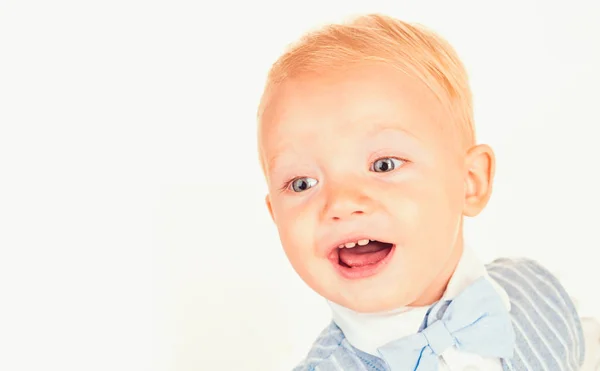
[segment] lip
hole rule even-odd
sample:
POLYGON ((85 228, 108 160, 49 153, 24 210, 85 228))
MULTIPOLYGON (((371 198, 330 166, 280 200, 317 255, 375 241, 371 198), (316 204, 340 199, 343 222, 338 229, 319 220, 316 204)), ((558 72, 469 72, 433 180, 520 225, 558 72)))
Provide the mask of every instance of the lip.
POLYGON ((330 254, 329 259, 332 264, 338 273, 344 278, 351 280, 361 279, 373 276, 379 273, 386 267, 393 257, 397 246, 394 244, 391 248, 390 252, 381 260, 377 263, 360 267, 348 268, 343 266, 339 264, 338 260, 339 258, 338 254, 334 249, 330 254))

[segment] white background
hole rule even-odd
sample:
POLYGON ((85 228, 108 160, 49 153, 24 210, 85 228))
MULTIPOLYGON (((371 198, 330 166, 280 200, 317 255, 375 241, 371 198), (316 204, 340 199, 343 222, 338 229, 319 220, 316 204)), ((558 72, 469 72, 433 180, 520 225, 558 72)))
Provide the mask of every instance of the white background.
POLYGON ((475 101, 479 139, 492 145, 498 157, 497 179, 491 203, 483 214, 467 223, 467 239, 485 262, 499 256, 525 256, 537 259, 558 274, 569 291, 578 299, 582 316, 600 316, 598 253, 600 246, 600 176, 597 169, 600 158, 600 14, 598 1, 503 1, 328 1, 229 2, 209 1, 20 1, 0 1, 0 370, 289 370, 301 358, 330 316, 326 304, 301 282, 286 260, 263 202, 266 189, 259 169, 255 147, 255 112, 267 70, 285 46, 307 29, 362 12, 380 12, 427 25, 442 34, 455 46, 470 72, 475 101))

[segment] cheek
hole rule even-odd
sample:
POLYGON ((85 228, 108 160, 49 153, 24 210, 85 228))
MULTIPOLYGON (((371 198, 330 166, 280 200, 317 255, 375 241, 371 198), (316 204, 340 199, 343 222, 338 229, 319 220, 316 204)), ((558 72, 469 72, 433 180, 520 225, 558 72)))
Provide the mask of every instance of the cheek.
POLYGON ((314 237, 315 223, 316 219, 308 204, 303 204, 287 205, 283 203, 279 203, 274 208, 275 222, 277 226, 283 247, 290 258, 300 255, 305 256, 307 251, 314 245, 314 237))
POLYGON ((419 186, 410 184, 404 184, 400 185, 396 185, 391 189, 384 193, 380 193, 380 195, 385 195, 383 199, 385 203, 384 207, 393 217, 397 226, 400 237, 403 239, 410 238, 423 222, 423 215, 426 214, 428 207, 426 204, 428 201, 428 197, 419 186))
POLYGON ((453 186, 451 182, 446 182, 441 179, 436 182, 431 183, 426 187, 419 188, 419 197, 422 201, 422 205, 419 226, 420 234, 423 244, 423 248, 433 252, 441 252, 445 250, 449 250, 453 248, 457 239, 461 220, 462 220, 462 203, 460 195, 460 190, 453 186))
POLYGON ((461 216, 461 206, 460 197, 456 197, 456 192, 440 186, 440 180, 426 182, 421 182, 397 188, 388 199, 392 201, 387 207, 393 209, 389 211, 398 219, 400 238, 408 242, 417 243, 419 248, 428 249, 451 237, 461 216), (432 233, 432 231, 439 231, 439 233, 432 233), (423 247, 421 243, 428 245, 423 247))
POLYGON ((318 291, 319 282, 322 277, 323 262, 316 254, 315 234, 317 218, 315 212, 307 205, 303 207, 283 208, 278 208, 275 221, 278 229, 281 243, 285 253, 292 266, 299 275, 309 286, 318 291))

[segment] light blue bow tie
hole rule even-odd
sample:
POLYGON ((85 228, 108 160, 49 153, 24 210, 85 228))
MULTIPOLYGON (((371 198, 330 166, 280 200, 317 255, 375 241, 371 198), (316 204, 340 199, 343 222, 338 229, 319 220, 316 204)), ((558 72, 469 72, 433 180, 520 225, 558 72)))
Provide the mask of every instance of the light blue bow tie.
POLYGON ((488 280, 482 277, 451 301, 441 301, 433 305, 429 313, 428 325, 420 332, 391 342, 378 349, 380 354, 390 367, 392 371, 434 371, 438 370, 439 361, 438 356, 453 345, 460 351, 479 354, 484 357, 511 358, 515 345, 515 336, 510 317, 508 312, 497 292, 488 280))

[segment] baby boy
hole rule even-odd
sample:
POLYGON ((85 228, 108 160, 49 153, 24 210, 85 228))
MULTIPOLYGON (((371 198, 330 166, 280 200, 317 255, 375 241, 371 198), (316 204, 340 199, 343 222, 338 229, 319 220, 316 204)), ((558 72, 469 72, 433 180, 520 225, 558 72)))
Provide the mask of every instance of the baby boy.
POLYGON ((471 94, 466 73, 450 44, 429 30, 385 16, 368 14, 343 24, 332 24, 304 36, 275 62, 270 72, 258 112, 258 140, 261 162, 268 185, 267 207, 277 227, 283 247, 295 271, 315 291, 328 300, 334 318, 296 370, 420 370, 577 370, 583 361, 584 347, 580 320, 573 303, 557 279, 535 261, 524 259, 499 259, 485 266, 463 242, 463 217, 474 217, 484 209, 491 195, 495 166, 494 153, 489 146, 476 143, 471 94))

